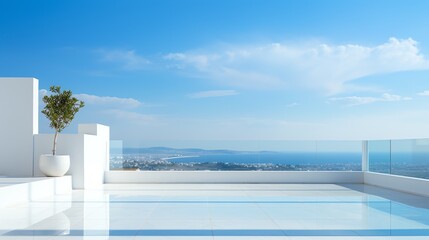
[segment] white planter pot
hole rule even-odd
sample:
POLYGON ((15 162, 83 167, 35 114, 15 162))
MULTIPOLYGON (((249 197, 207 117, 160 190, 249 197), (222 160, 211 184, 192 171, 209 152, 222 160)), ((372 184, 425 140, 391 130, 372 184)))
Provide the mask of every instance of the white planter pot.
POLYGON ((42 172, 43 173, 47 176, 52 177, 57 177, 64 176, 69 169, 70 165, 70 156, 68 155, 60 155, 44 154, 40 156, 39 163, 39 167, 42 172))

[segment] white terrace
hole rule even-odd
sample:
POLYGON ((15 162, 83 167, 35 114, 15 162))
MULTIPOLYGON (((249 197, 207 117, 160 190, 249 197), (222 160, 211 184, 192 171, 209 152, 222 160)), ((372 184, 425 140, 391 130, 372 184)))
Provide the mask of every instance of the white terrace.
MULTIPOLYGON (((71 156, 71 167, 66 177, 44 178, 37 166, 40 154, 49 152, 52 135, 38 133, 39 91, 37 78, 0 78, 0 133, 0 196, 0 239, 252 239, 429 239, 429 181, 425 179, 371 172, 368 160, 368 141, 362 141, 362 171, 227 171, 109 171, 109 127, 97 124, 80 124, 77 133, 62 135, 57 151, 71 156)), ((427 143, 426 139, 419 142, 427 143)))

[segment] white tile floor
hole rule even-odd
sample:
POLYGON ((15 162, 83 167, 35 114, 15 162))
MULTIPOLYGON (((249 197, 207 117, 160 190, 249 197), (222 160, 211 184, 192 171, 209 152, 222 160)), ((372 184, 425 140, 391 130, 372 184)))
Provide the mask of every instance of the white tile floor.
POLYGON ((422 197, 364 185, 302 184, 164 184, 123 185, 105 185, 103 190, 75 190, 72 195, 65 195, 0 209, 0 239, 191 239, 224 239, 286 239, 408 239, 429 239, 429 199, 422 197))

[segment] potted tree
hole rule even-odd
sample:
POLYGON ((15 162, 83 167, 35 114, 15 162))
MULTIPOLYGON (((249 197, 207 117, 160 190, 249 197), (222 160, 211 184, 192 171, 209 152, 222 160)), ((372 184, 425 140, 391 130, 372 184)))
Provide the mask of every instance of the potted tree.
POLYGON ((61 131, 69 125, 74 118, 75 114, 84 106, 84 102, 79 100, 73 96, 71 91, 61 91, 60 86, 51 86, 50 89, 51 94, 43 97, 43 102, 46 104, 42 112, 50 122, 50 127, 54 129, 55 131, 53 142, 52 154, 44 154, 40 156, 39 165, 41 171, 47 176, 63 176, 68 170, 70 166, 70 155, 57 155, 56 149, 57 145, 58 136, 61 131))

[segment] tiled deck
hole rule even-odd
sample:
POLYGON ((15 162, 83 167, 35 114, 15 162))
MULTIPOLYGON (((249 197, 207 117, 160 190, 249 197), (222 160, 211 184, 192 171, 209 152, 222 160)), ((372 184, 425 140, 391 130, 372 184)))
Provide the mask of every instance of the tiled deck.
POLYGON ((342 185, 324 184, 139 184, 105 185, 103 190, 75 190, 72 195, 64 195, 0 209, 0 239, 411 239, 429 239, 429 199, 427 198, 360 184, 342 185))

